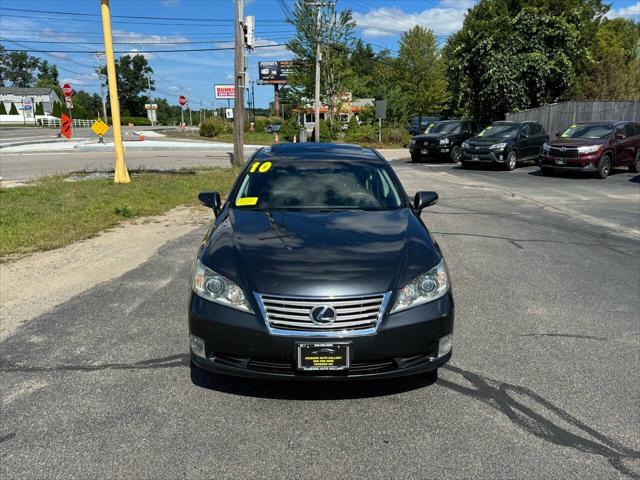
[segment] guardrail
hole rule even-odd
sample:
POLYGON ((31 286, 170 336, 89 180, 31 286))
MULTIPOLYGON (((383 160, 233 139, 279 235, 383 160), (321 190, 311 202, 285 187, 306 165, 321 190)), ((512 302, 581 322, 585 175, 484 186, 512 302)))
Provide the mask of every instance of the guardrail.
MULTIPOLYGON (((39 119, 39 121, 43 127, 58 128, 62 125, 60 119, 51 117, 53 118, 43 118, 39 119)), ((96 120, 77 119, 73 119, 73 127, 91 127, 96 120)))

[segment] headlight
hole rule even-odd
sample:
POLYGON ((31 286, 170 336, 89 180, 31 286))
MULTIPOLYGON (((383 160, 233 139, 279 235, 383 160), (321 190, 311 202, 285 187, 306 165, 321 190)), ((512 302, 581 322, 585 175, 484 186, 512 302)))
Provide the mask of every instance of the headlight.
POLYGON ((444 139, 440 139, 439 142, 440 145, 446 145, 450 143, 450 140, 447 138, 442 138, 444 139))
POLYGON ((493 150, 494 149, 504 149, 507 145, 506 143, 502 142, 503 143, 499 143, 491 145, 489 148, 493 150))
POLYGON ((470 147, 469 143, 465 141, 465 142, 462 143, 462 148, 465 149, 469 149, 470 147))
POLYGON ((578 147, 578 152, 583 154, 592 153, 593 153, 599 150, 602 146, 600 145, 594 145, 590 146, 582 146, 578 147))
POLYGON ((542 147, 542 149, 545 153, 549 151, 550 149, 550 145, 548 143, 544 143, 542 147))
POLYGON ((396 301, 391 311, 393 313, 410 308, 415 306, 433 301, 445 295, 449 288, 448 277, 444 260, 441 260, 438 265, 426 273, 419 276, 410 282, 402 288, 396 301))
POLYGON ((415 145, 416 142, 415 138, 412 138, 410 143, 413 145, 415 145))
POLYGON ((195 294, 207 300, 248 312, 252 312, 242 289, 238 286, 226 278, 218 274, 201 263, 200 259, 196 259, 192 282, 192 289, 195 294))

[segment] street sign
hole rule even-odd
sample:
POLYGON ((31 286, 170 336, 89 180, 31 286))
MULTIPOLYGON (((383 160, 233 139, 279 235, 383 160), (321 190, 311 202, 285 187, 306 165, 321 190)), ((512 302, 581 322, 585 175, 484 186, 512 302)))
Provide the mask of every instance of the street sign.
POLYGON ((235 99, 235 85, 215 85, 215 99, 235 99))
POLYGON ((378 100, 376 101, 375 102, 375 118, 378 119, 386 119, 387 100, 378 100))
POLYGON ((231 108, 226 108, 225 111, 225 115, 227 119, 232 119, 234 118, 233 113, 233 109, 231 108))
POLYGON ((66 106, 68 109, 72 109, 73 108, 73 104, 72 97, 68 96, 64 98, 66 99, 65 100, 66 106))
POLYGON ((109 127, 105 122, 100 119, 96 120, 91 127, 91 128, 94 133, 99 136, 103 136, 109 129, 109 127))
POLYGON ((72 123, 70 117, 63 113, 61 115, 61 134, 65 136, 67 139, 71 138, 72 128, 72 123))
POLYGON ((33 101, 31 97, 23 97, 22 102, 22 106, 23 114, 25 118, 34 118, 33 103, 33 101))
POLYGON ((185 106, 187 102, 187 100, 185 96, 181 95, 178 100, 178 101, 181 106, 185 106))
POLYGON ((73 94, 74 93, 72 88, 69 83, 65 83, 62 88, 64 96, 67 97, 71 97, 73 94))
POLYGON ((156 104, 145 104, 145 106, 144 106, 146 110, 156 110, 158 109, 158 105, 156 104))

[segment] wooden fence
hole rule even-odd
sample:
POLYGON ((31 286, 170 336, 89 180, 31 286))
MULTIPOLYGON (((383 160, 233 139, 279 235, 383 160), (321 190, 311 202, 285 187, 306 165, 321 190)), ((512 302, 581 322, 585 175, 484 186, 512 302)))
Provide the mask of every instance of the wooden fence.
POLYGON ((583 121, 616 120, 623 120, 640 122, 640 99, 630 101, 574 101, 552 104, 537 108, 506 114, 506 121, 538 121, 552 137, 563 131, 572 124, 583 121))

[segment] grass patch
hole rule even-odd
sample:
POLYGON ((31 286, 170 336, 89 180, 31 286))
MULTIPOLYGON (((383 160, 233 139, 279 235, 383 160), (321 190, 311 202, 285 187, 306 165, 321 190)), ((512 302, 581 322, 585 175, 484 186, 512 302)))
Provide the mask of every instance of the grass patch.
POLYGON ((0 190, 0 257, 56 248, 93 236, 99 232, 116 225, 122 220, 160 214, 179 205, 194 205, 198 203, 197 193, 204 190, 217 191, 223 195, 227 194, 237 173, 235 169, 216 169, 199 172, 161 173, 144 173, 132 176, 131 184, 114 184, 112 179, 95 179, 70 182, 61 177, 46 178, 34 185, 0 190))

